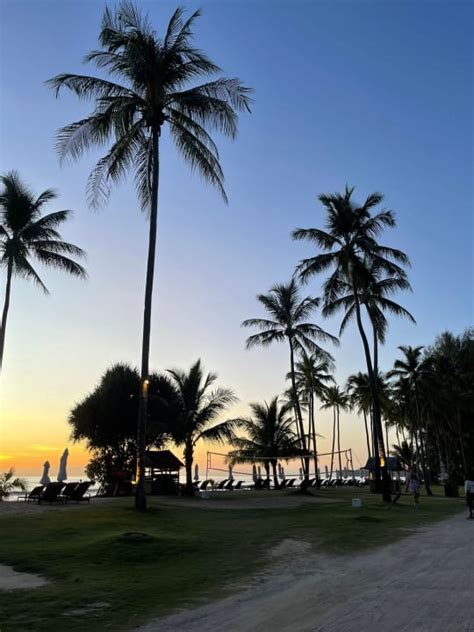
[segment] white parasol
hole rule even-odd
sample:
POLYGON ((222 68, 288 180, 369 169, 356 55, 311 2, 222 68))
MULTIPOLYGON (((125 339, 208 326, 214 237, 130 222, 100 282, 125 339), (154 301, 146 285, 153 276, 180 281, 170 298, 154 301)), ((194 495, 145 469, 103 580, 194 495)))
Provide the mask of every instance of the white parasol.
POLYGON ((46 461, 43 466, 44 470, 43 469, 43 474, 39 482, 40 484, 45 486, 49 484, 51 482, 50 478, 48 474, 49 473, 50 465, 49 461, 46 461))
POLYGON ((252 468, 252 475, 254 482, 256 482, 258 478, 256 465, 254 464, 252 468))
POLYGON ((196 482, 199 481, 199 473, 198 464, 196 464, 195 467, 194 479, 196 482))
POLYGON ((66 448, 63 453, 60 459, 60 464, 57 479, 58 482, 63 482, 67 480, 67 463, 69 452, 67 448, 66 448))

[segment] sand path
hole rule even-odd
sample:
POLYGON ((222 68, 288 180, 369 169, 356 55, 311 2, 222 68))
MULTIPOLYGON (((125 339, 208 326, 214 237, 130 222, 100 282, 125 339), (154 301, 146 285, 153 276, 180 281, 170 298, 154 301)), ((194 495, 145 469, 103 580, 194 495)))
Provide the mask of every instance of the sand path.
POLYGON ((278 560, 266 576, 253 579, 246 590, 220 601, 194 609, 183 611, 140 628, 140 632, 275 632, 373 632, 383 630, 389 632, 474 632, 474 521, 468 521, 460 514, 437 524, 422 528, 401 541, 371 552, 352 556, 331 557, 310 554, 304 542, 284 541, 272 554, 278 560))

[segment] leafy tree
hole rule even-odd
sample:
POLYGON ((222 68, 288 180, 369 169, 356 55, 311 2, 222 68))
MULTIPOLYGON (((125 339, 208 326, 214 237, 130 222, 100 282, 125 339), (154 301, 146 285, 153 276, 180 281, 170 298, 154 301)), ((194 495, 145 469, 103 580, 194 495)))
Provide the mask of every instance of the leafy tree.
MULTIPOLYGON (((88 469, 88 475, 97 480, 105 487, 113 480, 113 473, 119 471, 136 472, 136 451, 137 447, 136 418, 139 404, 138 399, 140 376, 136 369, 127 364, 115 364, 106 371, 93 391, 74 406, 69 415, 69 422, 72 428, 71 437, 73 441, 85 441, 87 448, 92 456, 88 469)), ((173 392, 170 382, 164 375, 150 374, 149 380, 150 405, 148 409, 149 418, 147 438, 147 447, 161 447, 168 436, 168 425, 171 421, 169 402, 173 392)))
MULTIPOLYGON (((384 230, 395 226, 395 219, 392 210, 383 210, 372 214, 372 210, 384 200, 380 192, 369 195, 363 204, 359 205, 352 200, 353 188, 346 187, 344 194, 320 195, 319 199, 323 205, 326 212, 326 230, 316 228, 296 229, 293 233, 293 239, 310 241, 322 252, 301 261, 297 268, 297 274, 302 281, 306 281, 316 274, 332 270, 323 285, 324 293, 323 316, 334 312, 333 303, 343 297, 348 285, 352 291, 356 321, 363 345, 370 382, 373 403, 374 425, 378 444, 377 465, 381 466, 383 499, 389 501, 391 482, 387 467, 380 408, 377 393, 377 379, 369 343, 362 319, 362 310, 363 290, 368 287, 369 270, 373 264, 381 274, 404 276, 404 272, 401 266, 409 263, 408 257, 402 251, 378 243, 377 238, 384 230)), ((344 307, 344 303, 339 303, 340 307, 344 307)))
POLYGON ((231 440, 237 423, 234 419, 215 424, 216 419, 238 400, 231 389, 219 387, 210 390, 217 379, 216 373, 209 373, 205 376, 200 359, 186 372, 182 370, 168 370, 171 380, 173 391, 165 400, 171 408, 170 413, 169 431, 174 442, 180 446, 184 446, 184 456, 186 472, 186 493, 193 496, 192 468, 196 444, 201 440, 222 442, 231 440))
MULTIPOLYGON (((302 450, 307 454, 307 446, 302 414, 296 381, 295 368, 295 354, 304 352, 317 353, 321 359, 332 360, 330 354, 317 344, 317 341, 338 343, 337 338, 323 330, 320 326, 307 321, 319 304, 319 299, 308 296, 302 299, 299 286, 293 278, 289 283, 274 285, 266 295, 262 294, 257 296, 258 300, 269 314, 270 319, 257 318, 245 320, 241 326, 258 328, 260 332, 249 337, 246 342, 247 349, 256 346, 267 346, 275 342, 288 342, 290 354, 290 375, 296 411, 302 450)), ((306 458, 305 469, 305 480, 309 474, 309 464, 306 458)))
POLYGON ((43 208, 58 196, 52 189, 45 190, 37 198, 21 180, 17 172, 12 171, 0 177, 3 188, 0 193, 0 265, 6 268, 6 288, 0 332, 0 371, 2 367, 8 314, 9 311, 12 279, 14 275, 22 277, 35 283, 47 294, 48 290, 33 266, 32 259, 46 266, 57 268, 74 276, 86 278, 85 269, 69 256, 81 258, 86 255, 80 248, 62 240, 57 228, 70 217, 72 211, 62 210, 42 216, 43 208))
POLYGON ((294 420, 288 415, 291 408, 288 404, 281 405, 277 396, 269 402, 251 404, 252 416, 248 418, 243 418, 236 420, 237 425, 246 433, 247 437, 240 437, 234 436, 231 441, 236 450, 230 452, 229 457, 233 463, 254 463, 260 459, 265 468, 268 480, 270 475, 270 464, 273 472, 274 485, 276 489, 280 487, 277 472, 278 459, 287 460, 301 455, 302 451, 299 442, 299 438, 293 430, 294 420))
POLYGON ((25 479, 17 477, 15 477, 15 470, 12 466, 7 472, 3 473, 0 477, 0 502, 9 497, 15 490, 26 491, 27 484, 25 479))
POLYGON ((146 510, 146 499, 144 487, 144 460, 148 395, 150 333, 156 244, 160 156, 160 142, 163 129, 167 129, 178 151, 191 168, 219 190, 225 201, 224 179, 217 148, 209 133, 216 130, 231 138, 237 136, 237 112, 250 110, 249 90, 238 79, 222 77, 210 80, 221 69, 192 43, 194 22, 201 15, 198 10, 185 20, 182 8, 176 9, 163 36, 159 37, 145 16, 131 3, 123 1, 114 11, 105 8, 99 39, 101 48, 86 55, 85 59, 107 73, 107 79, 89 75, 61 74, 47 82, 57 95, 64 88, 71 90, 79 99, 95 102, 94 110, 88 117, 65 126, 58 133, 57 147, 61 161, 67 157, 77 159, 92 146, 102 147, 111 141, 110 149, 99 161, 89 177, 88 193, 92 206, 107 199, 112 185, 120 181, 128 172, 133 171, 140 204, 149 219, 149 235, 144 310, 139 413, 138 418, 138 476, 136 508, 146 510), (205 83, 195 84, 205 77, 205 83))

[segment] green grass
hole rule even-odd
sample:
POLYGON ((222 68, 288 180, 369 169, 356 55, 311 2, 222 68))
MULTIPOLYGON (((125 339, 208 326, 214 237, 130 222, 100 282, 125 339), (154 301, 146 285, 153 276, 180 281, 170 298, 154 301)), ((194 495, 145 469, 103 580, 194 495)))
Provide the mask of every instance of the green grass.
MULTIPOLYGON (((33 516, 0 518, 0 562, 11 564, 15 569, 39 573, 51 579, 52 583, 42 588, 0 594, 0 628, 3 632, 60 629, 69 631, 126 630, 173 609, 225 594, 226 589, 240 579, 244 582, 267 562, 266 552, 284 538, 302 539, 310 543, 316 552, 339 555, 357 552, 401 538, 417 526, 441 519, 462 509, 462 501, 440 498, 422 498, 420 509, 414 510, 409 497, 404 497, 389 511, 376 496, 349 490, 321 491, 321 496, 337 499, 334 503, 308 504, 295 508, 251 510, 231 509, 210 510, 160 504, 159 500, 152 498, 148 514, 138 514, 130 507, 132 499, 122 499, 77 510, 46 511, 33 516), (350 500, 355 494, 363 497, 363 507, 359 510, 351 509, 350 500)), ((229 499, 252 497, 243 493, 225 495, 229 499)))

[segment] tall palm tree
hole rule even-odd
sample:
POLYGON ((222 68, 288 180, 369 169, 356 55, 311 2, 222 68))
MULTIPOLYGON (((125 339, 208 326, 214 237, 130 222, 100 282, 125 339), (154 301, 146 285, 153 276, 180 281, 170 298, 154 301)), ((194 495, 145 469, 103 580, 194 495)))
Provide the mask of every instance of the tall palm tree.
POLYGON ((238 424, 238 420, 230 420, 212 424, 231 405, 238 400, 231 389, 219 387, 210 390, 217 378, 216 373, 209 373, 205 376, 200 359, 191 366, 188 372, 179 369, 167 371, 171 378, 171 382, 175 391, 168 401, 172 411, 173 420, 170 424, 169 432, 175 443, 180 446, 184 446, 184 455, 186 474, 186 494, 193 495, 192 470, 195 446, 201 440, 221 442, 229 441, 233 438, 235 429, 238 424))
POLYGON ((57 228, 71 216, 71 210, 58 211, 45 215, 41 215, 45 206, 57 197, 57 193, 51 189, 44 190, 37 198, 21 180, 17 172, 12 171, 0 177, 3 188, 0 193, 0 265, 6 267, 6 286, 0 333, 0 371, 3 363, 7 320, 10 303, 12 277, 16 275, 35 282, 47 295, 48 290, 33 266, 32 259, 36 259, 39 263, 62 270, 74 276, 86 278, 86 270, 68 255, 81 258, 86 254, 78 247, 62 240, 57 228))
POLYGON ((293 430, 294 420, 288 415, 291 405, 281 405, 278 397, 274 397, 269 403, 251 403, 252 417, 239 419, 238 424, 247 436, 243 437, 234 437, 231 441, 236 450, 229 452, 232 463, 254 463, 260 459, 264 466, 267 474, 267 480, 269 477, 270 464, 272 466, 274 483, 275 488, 279 488, 277 469, 278 459, 287 460, 299 456, 302 452, 299 442, 299 438, 293 430))
POLYGON ((373 434, 369 432, 368 421, 367 417, 371 415, 372 401, 369 376, 366 373, 358 372, 359 373, 350 375, 346 384, 346 389, 349 396, 349 401, 352 408, 356 408, 358 413, 363 415, 367 444, 368 458, 370 458, 372 453, 370 436, 373 434))
POLYGON ((332 442, 330 478, 332 478, 334 459, 336 437, 337 435, 338 458, 340 475, 342 475, 342 466, 340 442, 340 410, 347 410, 349 405, 349 399, 345 392, 337 385, 333 386, 327 387, 324 393, 324 400, 321 408, 325 409, 332 408, 333 410, 333 433, 332 442))
MULTIPOLYGON (((261 294, 256 297, 271 317, 270 319, 256 318, 243 321, 242 327, 256 327, 261 332, 248 337, 246 343, 247 349, 256 346, 267 346, 275 342, 288 342, 290 354, 290 374, 302 449, 307 454, 307 445, 295 374, 295 353, 306 351, 318 354, 322 359, 331 360, 331 356, 315 341, 330 341, 337 345, 337 338, 323 330, 320 326, 306 321, 318 306, 321 300, 308 296, 302 299, 300 289, 295 279, 285 284, 278 284, 271 288, 268 294, 261 294)), ((305 473, 305 480, 309 475, 309 464, 306 458, 305 473)))
POLYGON ((324 315, 331 316, 342 308, 345 312, 340 328, 339 335, 345 330, 349 323, 356 315, 357 298, 361 306, 364 306, 372 326, 373 342, 373 368, 375 375, 378 375, 378 349, 379 343, 384 344, 388 327, 387 313, 394 316, 407 318, 416 324, 415 319, 409 311, 394 301, 392 297, 397 291, 411 291, 411 286, 404 271, 397 271, 385 274, 382 266, 376 261, 367 259, 362 266, 360 275, 356 282, 358 297, 354 292, 352 284, 347 281, 341 289, 340 296, 324 307, 324 315))
MULTIPOLYGON (((325 358, 321 359, 316 353, 310 354, 302 352, 300 360, 296 362, 295 371, 296 384, 298 392, 302 394, 303 400, 307 402, 309 435, 309 441, 312 437, 315 474, 316 480, 319 481, 318 470, 317 441, 317 437, 315 419, 315 397, 322 399, 328 384, 335 381, 330 371, 334 370, 334 363, 332 359, 325 358)), ((287 374, 287 379, 291 379, 291 375, 287 374)))
POLYGON ((163 129, 167 129, 178 151, 191 168, 219 190, 225 202, 224 178, 217 148, 209 132, 216 130, 234 139, 237 132, 237 111, 249 111, 249 90, 236 78, 216 78, 195 86, 196 81, 220 73, 220 68, 192 43, 194 21, 201 15, 198 10, 185 20, 182 8, 176 9, 163 36, 159 37, 145 16, 130 2, 122 2, 115 10, 105 9, 99 39, 101 48, 86 55, 85 62, 92 62, 108 75, 107 79, 87 75, 61 74, 48 81, 57 96, 62 87, 69 89, 82 100, 94 101, 96 107, 88 117, 65 126, 58 132, 57 147, 61 161, 69 156, 76 160, 91 146, 104 146, 110 139, 113 145, 99 161, 89 177, 88 192, 91 204, 96 205, 107 199, 112 186, 132 170, 142 209, 150 219, 144 307, 141 370, 141 394, 138 424, 138 436, 136 509, 145 510, 144 466, 152 300, 156 244, 160 157, 160 141, 163 129))
POLYGON ((428 368, 422 353, 424 346, 419 346, 415 347, 402 345, 398 347, 405 357, 394 361, 394 369, 389 372, 389 377, 396 377, 402 381, 408 383, 413 389, 415 405, 416 423, 416 434, 418 435, 420 448, 421 464, 426 491, 428 495, 432 495, 426 463, 423 433, 420 410, 419 384, 423 377, 428 372, 428 368))
POLYGON ((352 289, 356 320, 363 345, 371 387, 374 415, 374 426, 376 431, 378 447, 376 462, 381 464, 382 482, 383 500, 390 501, 390 493, 391 481, 387 467, 380 408, 377 395, 377 380, 367 335, 362 321, 361 292, 366 283, 360 281, 366 279, 368 274, 367 265, 373 262, 384 273, 391 275, 404 275, 402 265, 410 264, 408 258, 402 251, 378 243, 377 238, 384 230, 395 226, 395 219, 392 210, 383 210, 372 214, 372 210, 384 200, 380 192, 369 195, 363 204, 359 205, 352 200, 353 188, 346 187, 344 194, 320 195, 319 199, 326 210, 326 230, 313 228, 307 229, 296 229, 293 233, 293 239, 309 241, 317 246, 323 252, 302 260, 297 268, 297 273, 302 281, 306 281, 314 275, 333 269, 324 284, 324 301, 323 314, 331 310, 331 306, 342 294, 349 284, 352 289))

